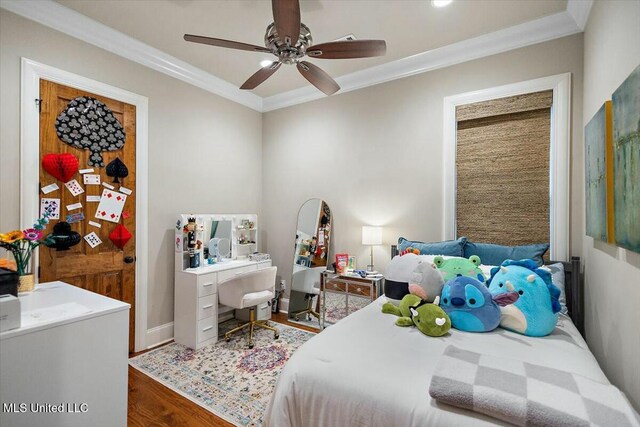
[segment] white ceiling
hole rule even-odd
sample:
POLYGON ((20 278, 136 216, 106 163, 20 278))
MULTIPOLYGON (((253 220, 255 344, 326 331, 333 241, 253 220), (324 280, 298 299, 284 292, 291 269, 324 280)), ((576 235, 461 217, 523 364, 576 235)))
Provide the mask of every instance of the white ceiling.
MULTIPOLYGON (((379 58, 336 60, 311 60, 335 78, 350 73, 516 25, 567 10, 567 0, 456 0, 450 5, 441 9, 433 8, 429 0, 373 0, 369 1, 335 0, 301 0, 302 20, 311 30, 315 43, 330 41, 351 33, 360 39, 384 39, 387 43, 387 56, 379 58)), ((186 43, 182 37, 186 33, 229 39, 262 46, 266 26, 272 21, 270 0, 145 0, 98 1, 94 0, 56 0, 61 4, 231 83, 238 87, 258 69, 260 60, 268 59, 271 55, 186 43)), ((283 93, 310 84, 291 66, 282 66, 277 73, 252 92, 262 97, 283 93)))

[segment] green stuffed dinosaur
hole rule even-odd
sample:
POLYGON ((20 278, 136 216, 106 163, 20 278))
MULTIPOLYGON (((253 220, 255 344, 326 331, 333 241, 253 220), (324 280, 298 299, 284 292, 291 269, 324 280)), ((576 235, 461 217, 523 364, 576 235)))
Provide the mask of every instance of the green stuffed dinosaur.
POLYGON ((449 316, 438 306, 440 297, 436 297, 432 305, 428 303, 416 295, 412 294, 408 294, 403 297, 398 307, 388 301, 382 306, 382 312, 395 315, 400 317, 395 322, 397 326, 411 326, 415 325, 422 333, 429 336, 438 337, 446 334, 451 327, 451 322, 449 316))

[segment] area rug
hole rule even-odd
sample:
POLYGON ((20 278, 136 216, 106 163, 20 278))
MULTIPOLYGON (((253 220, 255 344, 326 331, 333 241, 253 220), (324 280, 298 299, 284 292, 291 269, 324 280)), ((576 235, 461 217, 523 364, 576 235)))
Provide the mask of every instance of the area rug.
MULTIPOLYGON (((327 292, 326 301, 325 323, 334 324, 347 316, 347 311, 346 296, 343 294, 327 292)), ((348 313, 350 314, 366 306, 372 302, 370 298, 353 295, 349 294, 349 308, 348 313)))
MULTIPOLYGON (((346 303, 346 298, 345 294, 328 292, 326 294, 326 307, 325 322, 326 326, 336 323, 347 316, 346 303)), ((370 298, 349 294, 349 315, 371 303, 370 298)), ((305 316, 300 316, 300 320, 289 319, 290 322, 318 329, 320 329, 320 321, 314 317, 308 315, 305 320, 305 316)), ((316 304, 314 299, 313 307, 315 308, 316 304)))
MULTIPOLYGON (((273 332, 262 329, 255 330, 254 337, 255 345, 253 349, 247 349, 247 335, 236 335, 227 343, 223 338, 216 343, 195 351, 175 342, 130 359, 128 364, 220 417, 237 426, 261 426, 263 414, 268 404, 279 373, 286 362, 297 349, 315 334, 297 328, 275 323, 280 332, 279 340, 273 340, 273 332)), ((219 324, 219 336, 240 324, 236 319, 219 324)))

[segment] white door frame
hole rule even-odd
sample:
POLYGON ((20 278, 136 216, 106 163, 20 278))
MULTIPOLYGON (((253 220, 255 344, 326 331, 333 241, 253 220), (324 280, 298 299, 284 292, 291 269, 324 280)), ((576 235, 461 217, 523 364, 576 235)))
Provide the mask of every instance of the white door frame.
POLYGON ((570 174, 569 152, 570 148, 571 72, 547 77, 450 96, 444 98, 443 157, 444 184, 443 199, 443 216, 444 220, 443 239, 454 239, 456 235, 455 223, 456 179, 455 161, 456 157, 456 106, 545 90, 553 90, 553 104, 551 109, 550 174, 550 255, 552 260, 569 261, 569 233, 570 225, 569 214, 570 194, 569 190, 570 174))
POLYGON ((135 352, 146 349, 145 339, 147 330, 147 289, 148 267, 147 259, 148 229, 148 98, 113 86, 24 58, 21 58, 21 82, 20 161, 20 220, 22 228, 30 226, 39 215, 39 119, 39 109, 34 101, 40 98, 40 78, 97 94, 136 106, 136 233, 135 296, 135 352))

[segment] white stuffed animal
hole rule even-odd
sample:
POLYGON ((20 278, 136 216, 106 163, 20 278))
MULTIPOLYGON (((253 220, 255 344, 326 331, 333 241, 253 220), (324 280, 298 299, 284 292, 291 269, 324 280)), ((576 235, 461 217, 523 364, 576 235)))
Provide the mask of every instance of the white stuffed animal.
POLYGON ((388 265, 386 269, 385 280, 385 287, 384 292, 389 302, 398 305, 404 296, 409 293, 408 287, 410 279, 414 270, 421 263, 421 258, 417 255, 409 252, 408 254, 395 256, 388 265))
POLYGON ((442 274, 435 264, 427 261, 421 261, 414 269, 409 281, 409 292, 418 296, 430 303, 434 302, 435 298, 440 296, 444 283, 444 279, 442 274))
POLYGON ((412 253, 408 253, 401 256, 394 257, 387 267, 385 277, 385 288, 384 292, 387 300, 397 306, 404 296, 410 292, 432 303, 436 297, 440 296, 444 281, 442 274, 433 262, 424 259, 424 257, 412 253))

